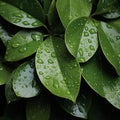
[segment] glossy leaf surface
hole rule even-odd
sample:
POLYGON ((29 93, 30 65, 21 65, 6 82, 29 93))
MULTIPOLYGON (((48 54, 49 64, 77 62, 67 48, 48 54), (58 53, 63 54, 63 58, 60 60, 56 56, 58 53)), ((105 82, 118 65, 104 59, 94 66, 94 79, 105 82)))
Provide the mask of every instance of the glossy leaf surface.
POLYGON ((41 91, 42 90, 39 82, 35 76, 35 72, 34 65, 33 61, 28 62, 24 63, 18 67, 14 73, 13 78, 13 88, 16 95, 20 97, 26 98, 33 97, 39 94, 41 91))
POLYGON ((51 112, 50 103, 47 98, 47 100, 45 99, 46 97, 45 96, 40 96, 40 98, 36 98, 32 100, 27 102, 26 108, 26 112, 27 120, 37 120, 41 119, 42 120, 49 120, 50 114, 51 112))
POLYGON ((118 32, 115 28, 108 24, 103 22, 101 22, 98 30, 99 32, 99 38, 101 47, 104 54, 108 60, 115 68, 118 74, 119 76, 120 74, 120 46, 119 48, 120 44, 120 32, 118 32))
POLYGON ((93 56, 96 51, 98 47, 97 33, 97 29, 94 23, 91 19, 84 17, 82 18, 78 18, 72 21, 68 26, 66 30, 65 37, 65 42, 68 49, 71 54, 76 58, 78 62, 83 63, 87 61, 93 56))
POLYGON ((37 51, 36 58, 36 65, 37 73, 43 85, 51 92, 55 95, 72 100, 74 103, 75 101, 77 96, 79 92, 80 85, 80 81, 81 73, 79 64, 76 61, 69 53, 66 48, 64 42, 61 38, 53 37, 49 37, 41 44, 37 51))
POLYGON ((8 61, 15 61, 20 60, 29 56, 36 52, 37 49, 42 42, 43 41, 43 37, 42 33, 41 33, 37 31, 27 31, 24 30, 20 31, 14 35, 9 43, 8 43, 6 52, 5 59, 8 61))
POLYGON ((34 28, 38 27, 43 26, 43 23, 29 14, 18 8, 8 3, 1 1, 0 2, 0 15, 9 22, 15 25, 26 28, 34 28))
POLYGON ((88 17, 90 15, 91 11, 92 5, 91 1, 85 0, 73 0, 75 1, 71 0, 57 0, 57 5, 56 3, 57 7, 57 10, 62 23, 64 24, 62 25, 66 28, 69 22, 74 19, 78 17, 84 17, 84 16, 88 17))
POLYGON ((100 95, 103 97, 105 97, 111 104, 117 108, 119 108, 120 110, 120 102, 119 104, 120 99, 119 94, 120 96, 120 77, 115 76, 112 71, 108 68, 105 66, 109 65, 104 62, 102 62, 102 58, 98 55, 97 55, 95 56, 91 59, 91 60, 86 63, 87 64, 82 65, 83 70, 83 74, 82 74, 84 78, 91 88, 95 91, 100 95))
POLYGON ((10 71, 6 68, 8 67, 5 67, 0 61, 0 85, 1 85, 5 84, 8 80, 10 76, 10 71))

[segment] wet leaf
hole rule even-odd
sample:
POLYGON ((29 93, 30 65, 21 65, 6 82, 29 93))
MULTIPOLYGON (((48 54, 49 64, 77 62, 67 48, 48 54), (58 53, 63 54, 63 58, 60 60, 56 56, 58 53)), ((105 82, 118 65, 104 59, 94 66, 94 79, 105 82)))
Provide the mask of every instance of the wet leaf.
POLYGON ((9 69, 0 62, 0 85, 1 85, 5 84, 8 80, 11 74, 9 69))
POLYGON ((38 27, 43 26, 43 23, 42 22, 31 15, 16 7, 6 2, 0 1, 0 14, 4 19, 13 24, 21 27, 28 28, 34 28, 38 27))
POLYGON ((20 31, 14 35, 9 43, 8 43, 6 52, 5 57, 6 61, 17 61, 27 57, 31 55, 36 52, 37 49, 42 42, 43 40, 43 36, 41 32, 35 31, 30 31, 22 30, 20 31))
POLYGON ((80 85, 80 81, 81 73, 79 64, 76 61, 69 53, 66 48, 64 42, 61 38, 53 37, 49 37, 41 44, 37 51, 36 58, 36 67, 37 73, 42 83, 49 91, 55 95, 72 100, 74 103, 75 101, 77 96, 79 92, 80 85))
POLYGON ((50 115, 51 111, 50 102, 47 100, 50 98, 45 99, 47 98, 44 96, 39 96, 41 97, 37 98, 31 100, 27 102, 26 108, 26 112, 27 120, 39 120, 37 119, 45 120, 49 120, 50 115))
POLYGON ((120 96, 120 77, 115 76, 111 70, 110 68, 107 68, 108 64, 107 64, 103 61, 102 60, 101 56, 98 54, 96 55, 90 60, 86 63, 82 65, 83 70, 83 74, 82 75, 91 88, 95 91, 100 95, 105 98, 115 107, 119 109, 120 109, 120 102, 119 104, 120 99, 119 94, 120 96))
POLYGON ((92 5, 91 1, 85 0, 73 0, 75 1, 71 0, 57 0, 57 5, 56 3, 57 7, 57 10, 62 23, 64 24, 62 25, 66 28, 69 22, 78 17, 84 17, 84 16, 88 17, 90 15, 91 11, 92 5))
POLYGON ((40 83, 36 77, 35 74, 35 70, 33 61, 28 61, 30 62, 26 62, 20 65, 15 71, 13 77, 13 89, 16 95, 19 97, 27 98, 36 96, 42 91, 42 87, 40 83))
POLYGON ((95 53, 98 47, 97 29, 94 23, 91 19, 84 17, 82 18, 78 18, 72 21, 68 26, 66 30, 65 37, 65 42, 68 49, 71 54, 76 58, 78 62, 83 63, 89 60, 95 53))
POLYGON ((119 48, 120 44, 120 34, 115 28, 108 24, 103 22, 101 22, 98 30, 99 32, 99 38, 101 47, 104 54, 109 62, 113 65, 116 70, 119 76, 120 74, 120 46, 119 48))

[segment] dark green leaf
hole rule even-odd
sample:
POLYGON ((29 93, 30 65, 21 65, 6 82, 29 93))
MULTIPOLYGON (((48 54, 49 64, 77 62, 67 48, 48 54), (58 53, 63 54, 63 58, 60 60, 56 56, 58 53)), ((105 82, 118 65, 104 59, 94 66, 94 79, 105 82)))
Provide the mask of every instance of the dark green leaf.
POLYGON ((62 25, 66 28, 69 22, 74 19, 78 17, 84 17, 84 16, 88 17, 90 15, 91 11, 92 5, 91 1, 85 0, 73 0, 75 1, 71 0, 57 0, 57 5, 56 3, 57 7, 57 10, 62 23, 64 24, 62 25))
POLYGON ((23 30, 21 31, 20 31, 14 35, 9 43, 8 43, 6 52, 5 59, 8 61, 15 61, 20 60, 29 56, 36 52, 37 49, 42 42, 43 40, 43 36, 41 32, 35 31, 27 31, 23 30))
POLYGON ((77 60, 77 61, 82 63, 87 61, 93 56, 96 51, 98 47, 97 29, 94 23, 91 19, 84 17, 82 18, 78 18, 72 21, 68 26, 66 30, 65 37, 65 39, 66 45, 69 51, 77 60))
POLYGON ((26 62, 19 66, 15 71, 13 77, 13 88, 15 93, 18 97, 22 97, 27 98, 36 96, 41 92, 42 88, 42 87, 35 75, 35 70, 33 61, 28 61, 30 62, 26 62))
POLYGON ((50 101, 47 100, 50 98, 45 99, 47 98, 44 96, 39 96, 41 97, 37 98, 31 100, 27 102, 26 111, 27 120, 40 120, 38 119, 43 120, 49 120, 50 114, 51 110, 50 112, 51 108, 50 110, 50 101))
POLYGON ((10 72, 7 67, 5 67, 0 61, 0 85, 1 85, 5 84, 8 80, 10 76, 10 72))
POLYGON ((18 26, 26 28, 34 28, 38 27, 43 26, 43 23, 31 15, 16 7, 8 3, 1 1, 0 2, 0 15, 5 19, 11 23, 18 26))
POLYGON ((74 103, 79 92, 80 84, 81 73, 79 65, 76 61, 69 53, 66 48, 63 40, 59 38, 55 37, 49 37, 44 41, 38 49, 37 51, 36 58, 36 67, 38 75, 41 81, 45 87, 55 95, 72 100, 74 103))
POLYGON ((97 55, 95 55, 91 60, 86 63, 82 65, 83 69, 83 74, 82 74, 86 81, 93 90, 97 92, 97 93, 103 97, 105 97, 111 104, 117 108, 119 108, 120 110, 120 96, 119 98, 120 92, 120 77, 115 76, 111 70, 112 69, 107 68, 108 64, 106 64, 103 60, 102 62, 101 56, 97 55))
POLYGON ((115 28, 108 24, 103 22, 101 22, 98 30, 99 34, 99 38, 101 47, 104 54, 108 60, 115 68, 119 76, 120 74, 120 32, 118 32, 115 28))

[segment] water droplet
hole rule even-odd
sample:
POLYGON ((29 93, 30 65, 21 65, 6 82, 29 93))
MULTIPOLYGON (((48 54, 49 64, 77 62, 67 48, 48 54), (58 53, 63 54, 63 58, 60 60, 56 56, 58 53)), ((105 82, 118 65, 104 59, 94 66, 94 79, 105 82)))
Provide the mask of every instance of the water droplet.
POLYGON ((92 54, 91 52, 89 53, 88 54, 89 57, 93 55, 92 54))
POLYGON ((48 63, 53 64, 54 62, 50 59, 48 59, 48 63))
POLYGON ((116 36, 116 40, 120 40, 120 36, 116 36))
POLYGON ((59 88, 59 84, 58 83, 54 83, 53 86, 53 87, 58 88, 59 88))
POLYGON ((27 48, 26 50, 26 47, 23 47, 19 49, 19 52, 23 53, 26 52, 27 48))
POLYGON ((91 28, 89 31, 91 34, 95 34, 96 33, 95 29, 91 28))
POLYGON ((19 13, 15 13, 17 14, 12 15, 19 18, 23 18, 23 15, 19 13))
POLYGON ((44 83, 48 86, 50 84, 47 82, 44 83))
POLYGON ((83 56, 83 51, 81 47, 79 50, 80 57, 81 56, 83 56))
POLYGON ((25 25, 28 25, 31 24, 27 21, 26 21, 21 22, 25 25))
POLYGON ((77 67, 77 64, 75 62, 74 67, 77 67))
POLYGON ((55 52, 52 52, 51 55, 54 59, 56 56, 55 52))
POLYGON ((37 41, 41 40, 41 35, 37 34, 32 34, 31 37, 33 40, 37 41))
POLYGON ((49 76, 45 76, 46 79, 50 79, 50 77, 49 76))
POLYGON ((48 53, 50 53, 50 50, 47 48, 44 50, 48 53))
POLYGON ((44 63, 42 59, 38 59, 37 61, 39 64, 43 64, 44 63))
POLYGON ((85 28, 86 32, 88 29, 87 25, 85 28))
POLYGON ((31 15, 27 14, 28 19, 29 18, 33 18, 31 15))
POLYGON ((3 67, 0 67, 0 71, 4 70, 3 69, 3 67))
POLYGON ((110 29, 112 28, 112 26, 108 24, 105 26, 110 29))
POLYGON ((70 91, 67 91, 67 94, 70 95, 70 91))
POLYGON ((18 43, 13 43, 12 46, 14 48, 16 48, 20 46, 20 44, 18 43))
POLYGON ((41 75, 45 74, 41 71, 39 71, 39 74, 41 75))
POLYGON ((90 39, 87 40, 89 41, 87 42, 92 43, 92 40, 90 39))
POLYGON ((36 54, 37 58, 40 58, 40 54, 36 54))
POLYGON ((78 60, 78 61, 83 62, 85 62, 85 58, 84 57, 80 57, 78 60))
POLYGON ((40 22, 39 24, 39 21, 36 21, 32 23, 32 26, 39 26, 40 22))
POLYGON ((95 50, 95 49, 93 45, 90 45, 90 50, 95 50))
POLYGON ((18 23, 22 20, 18 18, 17 18, 13 20, 14 23, 18 23))
POLYGON ((84 36, 86 37, 90 35, 89 34, 88 32, 84 32, 84 36))

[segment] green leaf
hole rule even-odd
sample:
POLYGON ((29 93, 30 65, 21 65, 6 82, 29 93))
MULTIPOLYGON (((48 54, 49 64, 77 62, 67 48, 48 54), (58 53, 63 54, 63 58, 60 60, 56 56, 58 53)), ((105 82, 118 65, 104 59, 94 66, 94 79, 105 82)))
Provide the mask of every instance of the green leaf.
POLYGON ((40 120, 38 119, 45 120, 49 120, 51 110, 50 106, 50 102, 48 100, 49 98, 46 99, 46 96, 40 96, 39 98, 35 98, 27 102, 26 108, 26 112, 27 120, 40 120))
POLYGON ((10 76, 11 73, 10 73, 9 69, 0 62, 0 85, 1 85, 5 84, 8 80, 10 76))
POLYGON ((109 64, 106 64, 106 62, 102 60, 101 56, 98 54, 96 55, 90 60, 86 63, 82 65, 83 70, 83 74, 82 75, 91 88, 95 91, 100 95, 103 97, 104 97, 114 106, 119 109, 120 109, 120 96, 119 98, 120 92, 120 77, 115 76, 111 70, 112 69, 108 68, 109 64))
POLYGON ((63 40, 59 38, 55 37, 49 37, 44 41, 38 49, 37 51, 36 58, 36 67, 37 73, 43 85, 52 93, 60 97, 66 98, 75 102, 77 96, 79 92, 80 84, 81 73, 79 64, 76 61, 69 53, 66 48, 63 40))
POLYGON ((57 5, 56 3, 57 7, 57 10, 62 23, 64 24, 62 25, 66 28, 69 22, 74 19, 78 17, 84 17, 84 16, 88 17, 90 15, 92 7, 92 5, 91 1, 85 0, 73 0, 75 1, 71 0, 57 0, 57 5))
POLYGON ((28 28, 34 28, 38 27, 43 26, 43 23, 31 15, 16 7, 8 3, 1 1, 0 2, 0 14, 4 19, 13 24, 21 27, 28 28))
POLYGON ((20 65, 15 71, 13 77, 13 89, 16 95, 19 97, 27 98, 36 96, 41 92, 42 88, 42 87, 37 78, 36 79, 34 64, 33 62, 35 61, 28 61, 30 62, 26 62, 20 65))
POLYGON ((88 117, 88 113, 91 105, 92 99, 92 98, 89 92, 84 88, 84 91, 81 89, 82 92, 80 92, 77 98, 76 103, 72 103, 72 102, 68 100, 64 100, 63 98, 63 100, 59 100, 59 103, 60 105, 65 111, 74 116, 77 117, 85 119, 89 118, 88 117))
POLYGON ((119 48, 120 44, 120 32, 119 32, 112 26, 106 23, 102 22, 100 22, 100 25, 98 30, 99 34, 99 38, 101 47, 104 54, 108 61, 113 65, 116 70, 119 76, 120 74, 120 46, 119 48))
POLYGON ((8 104, 15 101, 19 100, 21 98, 18 98, 15 94, 14 89, 13 91, 12 80, 13 82, 12 77, 13 79, 14 71, 11 76, 7 82, 6 81, 5 88, 5 96, 8 104))
POLYGON ((98 47, 97 29, 94 23, 91 19, 84 17, 82 18, 78 18, 74 20, 71 22, 70 23, 67 28, 65 34, 65 42, 68 49, 71 54, 76 58, 78 62, 82 63, 88 61, 95 53, 98 47))
POLYGON ((8 43, 6 52, 5 57, 6 61, 17 61, 27 57, 31 55, 36 52, 37 49, 42 42, 43 40, 43 36, 41 32, 35 31, 30 31, 22 30, 20 31, 14 35, 9 43, 8 43))

